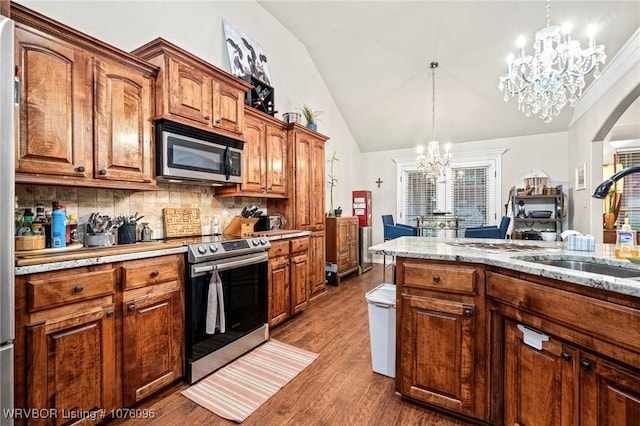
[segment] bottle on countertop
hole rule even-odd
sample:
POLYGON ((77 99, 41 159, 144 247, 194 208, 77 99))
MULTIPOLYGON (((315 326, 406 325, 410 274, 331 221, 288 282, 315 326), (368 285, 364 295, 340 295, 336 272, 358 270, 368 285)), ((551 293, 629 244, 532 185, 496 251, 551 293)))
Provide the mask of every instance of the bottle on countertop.
POLYGON ((52 212, 51 237, 51 248, 61 248, 66 247, 66 215, 63 209, 58 207, 57 209, 52 212))
POLYGON ((77 215, 75 214, 69 214, 68 219, 68 225, 70 240, 70 244, 75 244, 80 242, 78 228, 77 215))
POLYGON ((617 241, 615 251, 615 257, 621 259, 625 259, 629 257, 638 257, 638 250, 636 247, 636 231, 631 229, 628 216, 625 216, 623 225, 621 229, 617 231, 617 241))

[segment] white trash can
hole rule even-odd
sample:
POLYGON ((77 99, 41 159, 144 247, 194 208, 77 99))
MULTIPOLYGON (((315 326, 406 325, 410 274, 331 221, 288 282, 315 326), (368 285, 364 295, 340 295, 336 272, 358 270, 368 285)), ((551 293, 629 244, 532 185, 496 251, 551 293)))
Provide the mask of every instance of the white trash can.
POLYGON ((396 305, 396 286, 392 284, 382 284, 366 293, 366 298, 368 305, 372 367, 373 371, 395 379, 395 361, 396 305))

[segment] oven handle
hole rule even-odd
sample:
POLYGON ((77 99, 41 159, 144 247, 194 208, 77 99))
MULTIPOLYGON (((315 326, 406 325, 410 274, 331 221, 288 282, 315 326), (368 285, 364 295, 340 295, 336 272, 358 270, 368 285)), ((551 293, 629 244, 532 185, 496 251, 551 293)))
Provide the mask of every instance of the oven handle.
POLYGON ((267 262, 268 260, 268 252, 265 252, 258 255, 251 255, 238 260, 224 261, 225 262, 215 263, 211 262, 200 265, 193 265, 191 268, 191 276, 194 277, 200 276, 214 270, 221 271, 238 268, 258 263, 267 262))

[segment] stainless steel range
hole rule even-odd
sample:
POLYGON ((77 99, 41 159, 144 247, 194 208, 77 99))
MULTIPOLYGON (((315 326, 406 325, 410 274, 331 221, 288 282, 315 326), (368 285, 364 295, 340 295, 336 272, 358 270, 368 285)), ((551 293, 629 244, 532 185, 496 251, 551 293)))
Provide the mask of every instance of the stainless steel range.
POLYGON ((268 274, 268 251, 271 245, 265 238, 250 238, 224 239, 220 237, 207 236, 198 238, 188 245, 187 259, 188 263, 185 295, 186 327, 185 331, 186 349, 186 376, 189 383, 194 383, 212 372, 269 339, 267 286, 268 274))

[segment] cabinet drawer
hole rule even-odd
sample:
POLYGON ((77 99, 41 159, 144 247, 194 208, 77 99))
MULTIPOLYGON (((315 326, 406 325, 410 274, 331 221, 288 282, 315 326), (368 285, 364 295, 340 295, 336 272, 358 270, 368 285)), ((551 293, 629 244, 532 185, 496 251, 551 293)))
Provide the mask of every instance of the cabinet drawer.
POLYGON ((408 261, 403 261, 402 266, 404 274, 404 286, 409 287, 416 287, 442 291, 461 293, 476 293, 477 270, 472 267, 449 265, 427 264, 408 261))
POLYGON ((122 267, 123 279, 123 289, 125 290, 138 287, 157 284, 179 278, 180 271, 181 271, 179 257, 170 256, 151 259, 147 259, 125 262, 122 267))
POLYGON ((289 250, 289 242, 290 241, 287 240, 283 241, 272 241, 271 243, 271 247, 269 251, 269 257, 272 257, 288 255, 290 251, 289 250))
POLYGON ((99 271, 76 273, 64 277, 36 280, 29 280, 27 284, 28 311, 32 312, 61 305, 72 303, 114 293, 115 289, 116 278, 115 269, 99 271))
POLYGON ((296 253, 308 251, 309 247, 309 238, 297 238, 299 239, 294 239, 290 241, 291 243, 291 253, 296 253))

